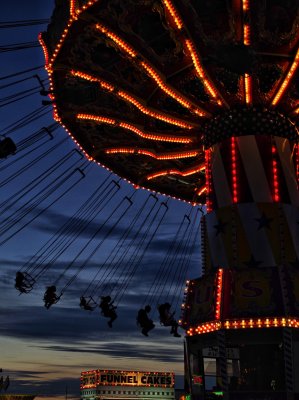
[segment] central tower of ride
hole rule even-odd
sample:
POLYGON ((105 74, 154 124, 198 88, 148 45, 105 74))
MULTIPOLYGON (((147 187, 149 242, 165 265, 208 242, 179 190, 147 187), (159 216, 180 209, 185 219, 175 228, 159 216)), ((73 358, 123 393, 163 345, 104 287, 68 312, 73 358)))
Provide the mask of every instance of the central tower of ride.
POLYGON ((190 281, 187 289, 183 325, 187 328, 186 349, 186 377, 193 399, 204 399, 207 392, 223 392, 226 399, 294 399, 295 392, 299 392, 298 382, 299 368, 298 362, 299 352, 298 332, 299 322, 299 273, 298 269, 299 217, 298 209, 299 197, 297 182, 297 152, 296 133, 294 127, 284 116, 273 111, 254 107, 232 110, 211 121, 208 127, 210 140, 206 144, 207 213, 202 219, 202 251, 204 274, 201 278, 190 281))

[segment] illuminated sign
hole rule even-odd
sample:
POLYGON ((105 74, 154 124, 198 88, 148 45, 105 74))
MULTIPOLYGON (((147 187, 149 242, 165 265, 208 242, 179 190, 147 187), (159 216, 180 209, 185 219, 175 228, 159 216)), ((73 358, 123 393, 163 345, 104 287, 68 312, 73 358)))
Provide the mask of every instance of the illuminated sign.
POLYGON ((99 386, 142 386, 165 387, 174 387, 174 373, 154 372, 147 372, 125 371, 99 370, 90 371, 82 372, 81 377, 81 389, 94 387, 99 386))
POLYGON ((81 373, 81 388, 89 388, 96 387, 97 385, 97 372, 95 371, 87 371, 89 372, 84 373, 86 372, 81 373))

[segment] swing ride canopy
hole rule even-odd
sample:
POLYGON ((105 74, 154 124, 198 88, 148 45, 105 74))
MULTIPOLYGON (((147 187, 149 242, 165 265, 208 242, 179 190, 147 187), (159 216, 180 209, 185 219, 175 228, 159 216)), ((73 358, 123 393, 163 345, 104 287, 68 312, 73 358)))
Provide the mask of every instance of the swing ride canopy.
POLYGON ((46 65, 50 80, 50 97, 53 103, 55 119, 61 123, 89 158, 99 163, 135 185, 198 204, 205 202, 205 149, 222 139, 232 136, 273 134, 297 141, 299 105, 298 66, 299 61, 297 0, 282 1, 234 0, 229 1, 189 0, 125 0, 57 1, 48 30, 39 36, 45 53, 46 65))

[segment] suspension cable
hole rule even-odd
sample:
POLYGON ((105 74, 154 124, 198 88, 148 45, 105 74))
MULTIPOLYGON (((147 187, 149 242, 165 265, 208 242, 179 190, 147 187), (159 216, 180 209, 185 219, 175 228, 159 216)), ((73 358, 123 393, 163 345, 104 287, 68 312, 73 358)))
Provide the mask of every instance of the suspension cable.
POLYGON ((71 158, 71 156, 78 153, 73 149, 64 156, 59 160, 53 164, 45 171, 36 177, 35 177, 28 183, 16 192, 11 195, 10 201, 7 199, 0 203, 0 207, 2 215, 9 209, 26 196, 30 192, 34 189, 42 182, 50 177, 50 175, 57 171, 59 168, 71 158))
MULTIPOLYGON (((18 93, 8 96, 5 98, 0 99, 0 108, 14 103, 22 100, 40 92, 40 88, 38 87, 33 87, 35 88, 28 89, 18 93)), ((42 81, 44 82, 47 81, 46 79, 42 81)))
MULTIPOLYGON (((165 217, 167 212, 168 212, 168 198, 166 202, 162 202, 161 205, 165 207, 164 212, 158 223, 151 236, 139 257, 137 261, 137 263, 134 259, 133 266, 133 267, 128 277, 123 280, 124 285, 125 286, 120 289, 114 299, 118 299, 116 304, 120 304, 119 303, 123 297, 126 290, 130 282, 130 281, 136 272, 141 263, 142 259, 143 259, 144 255, 152 242, 152 241, 155 236, 165 217)), ((146 234, 144 236, 145 239, 151 228, 151 226, 146 230, 146 234)))
POLYGON ((5 29, 21 27, 29 26, 38 25, 48 24, 50 21, 49 19, 37 19, 33 20, 26 20, 12 21, 0 22, 0 29, 5 29))
POLYGON ((190 229, 191 223, 190 219, 190 215, 188 215, 187 218, 188 222, 186 225, 182 235, 182 239, 177 242, 179 243, 176 243, 175 250, 171 255, 169 259, 169 266, 165 281, 164 282, 164 287, 162 288, 163 292, 161 290, 160 293, 163 293, 164 297, 168 299, 172 300, 171 294, 173 290, 173 286, 175 281, 177 270, 179 264, 178 259, 179 261, 179 255, 183 252, 182 248, 184 247, 184 243, 185 243, 183 239, 187 237, 188 236, 188 232, 190 229))
MULTIPOLYGON (((51 206, 57 202, 62 198, 76 186, 84 177, 81 173, 80 175, 80 179, 78 180, 69 187, 67 188, 49 204, 44 208, 41 210, 26 223, 19 228, 13 233, 5 239, 0 242, 0 246, 4 244, 21 231, 31 223, 43 213, 48 210, 51 206)), ((66 177, 58 183, 52 188, 48 191, 36 206, 40 204, 41 202, 47 198, 60 187, 64 184, 69 177, 75 173, 78 169, 82 169, 88 162, 84 162, 79 168, 77 168, 66 177)))
POLYGON ((5 45, 0 46, 0 51, 1 53, 8 52, 23 50, 27 49, 40 47, 40 43, 37 41, 33 41, 29 42, 17 43, 5 45))
MULTIPOLYGON (((193 235, 193 240, 191 240, 191 236, 194 231, 195 224, 196 222, 196 218, 194 218, 194 224, 190 233, 190 240, 191 246, 189 254, 185 253, 184 264, 181 269, 182 273, 179 277, 177 282, 177 293, 183 293, 183 290, 187 276, 188 270, 190 266, 192 257, 192 254, 194 254, 194 249, 199 237, 200 227, 200 223, 199 223, 195 232, 193 235), (181 284, 178 282, 182 282, 181 284)), ((182 299, 178 296, 177 295, 177 300, 175 306, 175 310, 179 309, 178 308, 179 303, 182 299)), ((188 243, 187 241, 186 244, 188 243)))
POLYGON ((22 267, 21 271, 25 270, 29 273, 32 264, 36 266, 38 261, 44 256, 47 251, 53 247, 53 246, 64 233, 68 233, 69 229, 74 226, 79 218, 84 218, 84 214, 83 212, 86 208, 90 208, 95 197, 107 182, 111 175, 111 172, 100 185, 100 186, 96 188, 92 194, 66 222, 51 236, 48 240, 22 267))
POLYGON ((39 140, 47 135, 50 139, 54 139, 53 132, 56 130, 61 126, 56 122, 46 127, 44 127, 34 133, 28 137, 27 137, 19 142, 16 143, 17 148, 19 153, 24 150, 31 146, 39 140))
POLYGON ((50 154, 69 139, 69 137, 67 136, 41 154, 33 160, 24 165, 21 170, 17 171, 13 173, 1 182, 0 183, 0 188, 4 186, 9 183, 9 182, 22 174, 32 167, 42 159, 50 154))
POLYGON ((6 159, 1 161, 0 166, 0 172, 12 167, 12 166, 20 161, 22 161, 36 151, 40 151, 40 148, 46 144, 46 141, 40 144, 38 142, 46 137, 45 131, 52 141, 54 137, 52 133, 61 126, 55 122, 53 129, 50 130, 46 128, 43 128, 32 135, 26 139, 16 144, 17 148, 17 155, 10 159, 6 159), (37 145, 33 147, 25 153, 21 154, 26 149, 34 144, 35 142, 37 145))
MULTIPOLYGON (((179 246, 177 246, 177 250, 176 254, 173 254, 172 260, 174 265, 176 264, 176 267, 171 269, 172 278, 169 282, 170 277, 170 273, 167 278, 168 286, 168 290, 165 298, 170 298, 171 303, 177 294, 175 288, 176 290, 178 279, 182 272, 180 268, 183 268, 185 256, 186 256, 186 251, 188 248, 188 240, 192 234, 194 228, 196 217, 192 217, 192 223, 190 223, 191 216, 193 209, 189 215, 189 223, 186 228, 183 237, 187 239, 180 241, 179 246), (177 261, 176 263, 174 262, 176 259, 177 261), (171 292, 174 294, 171 296, 171 292), (180 252, 180 257, 179 255, 180 252)), ((199 209, 197 209, 196 216, 198 215, 199 209)))
POLYGON ((25 70, 19 71, 17 72, 6 76, 0 77, 0 80, 4 80, 8 79, 25 74, 28 72, 34 71, 35 70, 44 69, 44 65, 40 65, 40 66, 35 67, 25 70))
POLYGON ((62 293, 72 284, 79 274, 83 269, 89 262, 94 255, 99 249, 105 241, 124 217, 127 213, 131 206, 133 205, 132 198, 135 195, 136 191, 130 196, 130 198, 126 196, 125 199, 127 199, 129 203, 122 213, 100 241, 85 261, 81 265, 76 273, 72 275, 71 279, 66 283, 64 288, 63 288, 61 293, 62 293))
MULTIPOLYGON (((131 254, 130 258, 124 263, 125 258, 131 249, 135 245, 138 250, 140 247, 140 240, 142 240, 140 233, 145 226, 152 226, 153 223, 161 207, 161 204, 155 215, 149 223, 148 220, 150 217, 156 206, 157 202, 155 202, 150 209, 141 222, 139 227, 130 241, 124 248, 123 252, 118 259, 114 267, 109 272, 102 276, 95 288, 93 294, 103 288, 104 284, 104 279, 108 280, 108 276, 110 281, 115 277, 120 268, 121 268, 123 272, 126 267, 130 262, 135 253, 131 254), (136 241, 139 240, 139 243, 136 241)), ((110 285, 112 291, 115 286, 110 285)), ((119 282, 116 282, 116 286, 117 284, 119 282)), ((117 252, 116 256, 119 253, 117 252)), ((112 261, 110 264, 111 265, 112 261)))
POLYGON ((0 135, 5 136, 20 129, 25 126, 35 121, 51 111, 51 109, 47 106, 42 106, 37 109, 26 115, 3 129, 4 133, 0 135))
POLYGON ((54 284, 56 287, 65 274, 72 266, 77 260, 78 258, 90 244, 94 239, 100 232, 106 224, 113 216, 119 209, 125 200, 129 200, 129 208, 132 204, 132 203, 126 195, 116 206, 109 215, 106 219, 93 234, 83 247, 82 247, 73 260, 69 263, 65 269, 55 281, 54 284))
MULTIPOLYGON (((102 198, 100 198, 99 202, 94 204, 94 207, 89 210, 89 215, 85 216, 86 220, 76 225, 74 229, 71 232, 71 236, 66 242, 62 241, 58 242, 58 245, 54 248, 51 247, 48 255, 41 261, 39 265, 34 264, 35 266, 35 270, 55 252, 58 248, 58 250, 55 255, 43 267, 36 275, 36 280, 45 272, 49 269, 49 267, 55 263, 58 259, 70 246, 84 231, 96 217, 100 213, 101 213, 106 206, 112 199, 115 195, 117 190, 121 187, 119 185, 112 187, 106 196, 104 191, 102 198), (118 188, 115 192, 115 189, 117 186, 118 188)), ((112 183, 110 181, 109 185, 112 183)))
MULTIPOLYGON (((169 261, 171 254, 172 254, 177 242, 178 242, 180 237, 182 236, 181 232, 183 228, 186 218, 186 214, 185 214, 182 219, 182 220, 172 241, 159 268, 156 274, 151 286, 148 291, 147 295, 144 301, 144 304, 151 304, 159 289, 159 282, 166 280, 165 275, 167 271, 167 266, 170 265, 169 261)), ((190 211, 191 212, 192 208, 190 211)))
MULTIPOLYGON (((3 219, 0 230, 0 237, 2 235, 13 227, 25 217, 44 200, 47 198, 64 183, 69 179, 69 177, 73 175, 73 171, 69 173, 65 172, 60 175, 61 180, 55 179, 49 184, 46 187, 42 189, 34 196, 34 200, 31 198, 22 205, 12 214, 3 219)), ((70 168, 72 168, 76 165, 78 161, 75 161, 70 168)))
POLYGON ((15 85, 26 81, 35 77, 35 75, 34 75, 21 79, 17 80, 7 84, 3 85, 0 86, 0 90, 3 89, 10 87, 15 85))
MULTIPOLYGON (((157 197, 151 194, 146 200, 133 220, 126 231, 123 236, 122 246, 117 245, 113 250, 117 249, 112 259, 109 263, 110 267, 122 249, 124 248, 124 252, 120 256, 117 261, 114 268, 108 269, 106 271, 102 276, 98 283, 95 286, 90 296, 92 296, 103 287, 105 282, 109 279, 110 282, 114 277, 122 265, 123 260, 138 237, 140 232, 145 225, 147 221, 154 209, 157 203, 158 199, 157 197), (155 199, 155 202, 144 218, 141 222, 139 228, 135 233, 135 234, 131 239, 129 243, 124 247, 125 242, 138 220, 139 216, 141 216, 142 212, 145 208, 146 205, 151 197, 155 199)), ((104 263, 103 266, 108 265, 104 263)))
MULTIPOLYGON (((109 260, 109 265, 111 265, 119 253, 122 249, 124 245, 126 240, 132 231, 142 213, 142 211, 146 208, 147 204, 152 197, 158 202, 158 198, 154 194, 150 194, 143 203, 134 217, 131 221, 128 227, 123 233, 114 247, 105 260, 102 264, 102 269, 98 269, 95 275, 85 290, 83 296, 87 294, 92 285, 96 287, 91 291, 91 297, 95 293, 98 287, 100 280, 96 286, 94 283, 100 273, 107 265, 109 260)), ((111 274, 112 270, 106 270, 106 275, 107 276, 103 275, 102 279, 108 279, 110 274, 111 274)))

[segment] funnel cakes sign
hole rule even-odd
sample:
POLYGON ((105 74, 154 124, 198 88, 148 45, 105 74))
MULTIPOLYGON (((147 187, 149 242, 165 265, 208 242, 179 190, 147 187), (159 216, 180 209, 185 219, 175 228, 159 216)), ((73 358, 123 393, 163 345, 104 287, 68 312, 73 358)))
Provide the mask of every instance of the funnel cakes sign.
POLYGON ((167 372, 151 372, 129 371, 107 370, 95 370, 91 371, 81 372, 81 389, 84 389, 99 386, 132 386, 155 387, 161 387, 174 388, 174 374, 167 372))

